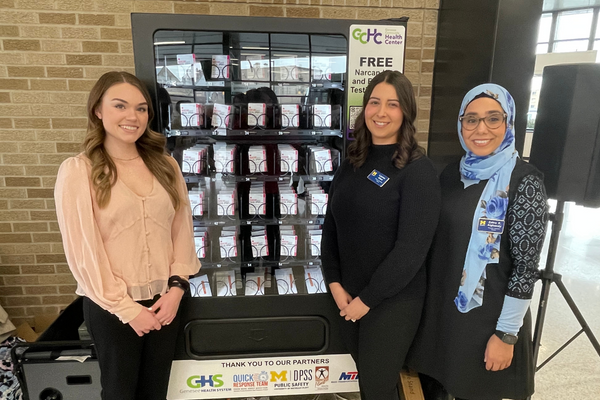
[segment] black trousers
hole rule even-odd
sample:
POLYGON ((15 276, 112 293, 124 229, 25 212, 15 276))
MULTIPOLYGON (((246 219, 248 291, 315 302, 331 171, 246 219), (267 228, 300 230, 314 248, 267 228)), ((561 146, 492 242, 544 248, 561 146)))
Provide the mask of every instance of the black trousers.
POLYGON ((404 300, 397 296, 387 299, 371 310, 361 319, 355 323, 340 318, 342 337, 357 366, 362 400, 395 400, 399 398, 397 385, 399 380, 399 374, 404 364, 405 358, 418 327, 423 305, 423 300, 404 300))
MULTIPOLYGON (((424 395, 424 400, 468 400, 461 398, 455 397, 449 394, 445 389, 442 384, 433 378, 427 375, 423 374, 419 374, 420 379, 424 395)), ((498 400, 502 400, 500 397, 498 400)), ((474 398, 469 400, 475 400, 474 398)))
MULTIPOLYGON (((164 326, 159 330, 155 330, 141 337, 127 324, 123 324, 116 316, 103 309, 88 298, 84 296, 83 309, 85 322, 96 349, 101 374, 102 400, 165 400, 166 396, 172 361, 174 356, 176 340, 180 319, 179 314, 169 326, 164 326)), ((150 300, 139 303, 148 307, 154 302, 150 300)))

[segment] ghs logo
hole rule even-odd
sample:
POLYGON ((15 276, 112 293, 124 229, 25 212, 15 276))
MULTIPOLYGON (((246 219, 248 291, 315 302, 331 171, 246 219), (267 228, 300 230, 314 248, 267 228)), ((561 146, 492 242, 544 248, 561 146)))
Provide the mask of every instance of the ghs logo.
POLYGON ((191 376, 187 379, 187 386, 193 389, 204 388, 202 387, 208 386, 217 388, 221 387, 225 384, 222 379, 222 374, 216 374, 212 375, 204 376, 206 375, 197 376, 199 375, 191 376))

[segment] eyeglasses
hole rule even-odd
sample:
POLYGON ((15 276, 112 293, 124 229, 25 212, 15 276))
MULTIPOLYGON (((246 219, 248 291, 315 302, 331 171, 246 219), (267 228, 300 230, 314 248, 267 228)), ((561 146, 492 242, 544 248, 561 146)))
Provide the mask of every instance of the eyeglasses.
POLYGON ((464 129, 470 131, 476 129, 479 125, 482 120, 488 128, 493 129, 500 127, 505 120, 508 114, 498 113, 494 113, 482 118, 478 118, 472 115, 463 116, 459 118, 464 129))

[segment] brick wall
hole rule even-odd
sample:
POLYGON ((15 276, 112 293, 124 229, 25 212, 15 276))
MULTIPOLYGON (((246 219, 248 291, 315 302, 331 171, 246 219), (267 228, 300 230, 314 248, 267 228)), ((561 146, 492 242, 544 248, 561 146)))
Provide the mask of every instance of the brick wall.
POLYGON ((53 188, 58 167, 62 160, 79 152, 86 125, 85 105, 87 93, 97 78, 106 71, 118 69, 134 72, 130 22, 130 12, 141 12, 318 18, 379 19, 409 16, 405 73, 414 84, 419 102, 418 139, 424 146, 427 139, 437 16, 440 0, 261 0, 209 1, 48 0, 0 0, 0 201, 0 302, 16 324, 26 321, 33 324, 33 315, 45 313, 56 314, 74 299, 75 282, 65 261, 54 209, 53 188))

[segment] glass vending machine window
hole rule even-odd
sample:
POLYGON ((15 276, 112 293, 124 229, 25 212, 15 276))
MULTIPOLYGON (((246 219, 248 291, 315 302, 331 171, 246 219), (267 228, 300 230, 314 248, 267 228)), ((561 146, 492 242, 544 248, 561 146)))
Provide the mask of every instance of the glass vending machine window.
POLYGON ((322 226, 327 206, 329 185, 343 155, 343 118, 347 39, 342 35, 292 34, 158 30, 154 35, 155 64, 160 129, 168 138, 169 149, 180 164, 187 184, 194 222, 196 251, 203 266, 200 273, 190 280, 193 297, 212 297, 314 294, 327 292, 320 261, 322 226))

